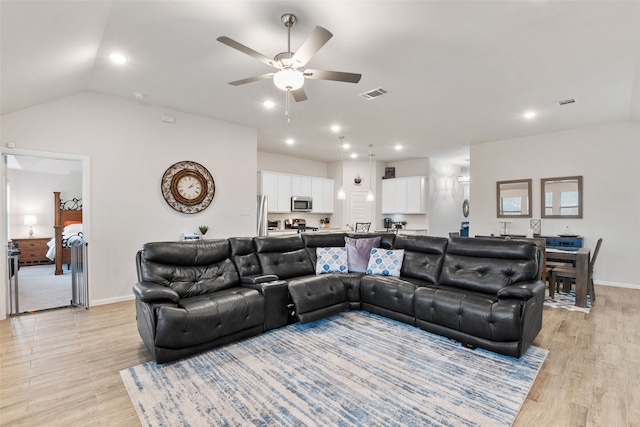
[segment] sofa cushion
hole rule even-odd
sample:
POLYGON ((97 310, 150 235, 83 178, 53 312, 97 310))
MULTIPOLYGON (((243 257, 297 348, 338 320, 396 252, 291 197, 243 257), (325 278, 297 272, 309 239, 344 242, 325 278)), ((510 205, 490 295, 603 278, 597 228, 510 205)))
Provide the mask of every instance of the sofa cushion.
POLYGON ((362 306, 366 310, 369 305, 383 308, 393 312, 401 313, 410 316, 414 317, 414 305, 413 300, 416 287, 415 285, 397 278, 375 275, 377 276, 363 276, 361 280, 360 289, 362 306))
POLYGON ((405 250, 393 250, 374 248, 371 251, 366 274, 375 274, 387 276, 399 277, 405 250))
POLYGON ((400 235, 395 238, 394 249, 404 249, 405 251, 401 272, 402 277, 417 279, 434 284, 438 282, 441 271, 442 265, 448 242, 448 239, 439 237, 416 235, 400 235))
POLYGON ((503 288, 512 284, 525 281, 535 281, 538 274, 538 250, 534 242, 525 241, 477 239, 470 238, 466 239, 454 239, 449 243, 444 260, 439 284, 459 288, 496 295, 503 288))
POLYGON ((366 272, 371 250, 373 248, 379 247, 380 241, 380 237, 362 238, 345 237, 345 244, 348 254, 348 266, 349 272, 366 272))
POLYGON ((150 282, 169 287, 175 291, 181 299, 230 288, 239 285, 239 276, 233 263, 229 258, 230 253, 228 240, 205 240, 193 242, 160 242, 148 243, 144 245, 140 255, 140 268, 139 275, 144 282, 150 282))
POLYGON ((414 300, 415 318, 471 335, 493 341, 504 342, 517 341, 522 339, 521 314, 523 302, 515 299, 501 300, 492 295, 469 292, 463 292, 452 288, 446 289, 429 286, 416 288, 414 300))
POLYGON ((182 348, 205 343, 236 332, 263 324, 265 320, 265 307, 264 298, 257 290, 237 287, 228 289, 213 293, 182 299, 177 307, 161 307, 158 311, 155 343, 158 347, 173 348, 182 348))
POLYGON ((262 274, 274 274, 281 279, 286 279, 290 278, 315 274, 315 271, 307 252, 303 247, 302 249, 286 252, 258 253, 258 257, 262 270, 262 274))
POLYGON ((347 291, 340 278, 334 274, 329 274, 325 275, 303 277, 290 280, 288 284, 290 294, 296 310, 296 315, 301 322, 305 323, 345 311, 349 309, 349 302, 347 298, 347 291))
POLYGON ((316 274, 337 273, 348 273, 347 256, 347 249, 344 247, 319 247, 315 249, 317 254, 316 269, 316 274))

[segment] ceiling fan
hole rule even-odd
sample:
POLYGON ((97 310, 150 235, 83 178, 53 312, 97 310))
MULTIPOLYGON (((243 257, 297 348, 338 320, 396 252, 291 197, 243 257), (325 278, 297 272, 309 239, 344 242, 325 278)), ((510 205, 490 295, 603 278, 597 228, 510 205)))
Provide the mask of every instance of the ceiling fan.
POLYGON ((361 78, 361 74, 303 68, 320 49, 329 41, 333 34, 321 26, 316 26, 308 37, 296 52, 291 51, 290 31, 297 21, 296 15, 288 13, 281 16, 281 20, 287 29, 288 36, 287 51, 279 53, 272 59, 240 43, 225 36, 216 39, 220 42, 242 52, 276 69, 277 71, 231 82, 228 84, 237 86, 256 81, 272 78, 275 85, 280 89, 292 94, 293 98, 298 102, 306 100, 307 96, 303 88, 305 78, 353 83, 358 83, 361 78))

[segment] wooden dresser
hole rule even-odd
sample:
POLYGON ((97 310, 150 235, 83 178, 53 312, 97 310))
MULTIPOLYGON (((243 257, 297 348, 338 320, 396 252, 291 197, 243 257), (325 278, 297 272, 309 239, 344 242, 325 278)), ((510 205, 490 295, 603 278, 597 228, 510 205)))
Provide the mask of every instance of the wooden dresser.
POLYGON ((24 238, 12 239, 13 244, 20 250, 19 266, 24 266, 48 264, 53 262, 46 257, 48 249, 47 243, 51 240, 51 237, 43 237, 39 238, 24 238))

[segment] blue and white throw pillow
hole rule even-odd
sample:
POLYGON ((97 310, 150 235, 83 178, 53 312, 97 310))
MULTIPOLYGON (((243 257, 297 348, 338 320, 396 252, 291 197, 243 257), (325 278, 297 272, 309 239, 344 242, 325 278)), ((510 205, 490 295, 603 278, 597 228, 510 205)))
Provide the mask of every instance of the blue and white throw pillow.
POLYGON ((368 266, 366 273, 370 275, 375 274, 388 276, 399 277, 400 275, 404 254, 404 249, 396 250, 391 250, 380 248, 373 248, 371 251, 368 266))
POLYGON ((335 273, 348 273, 348 260, 346 247, 316 247, 316 254, 317 258, 316 267, 316 274, 335 273))

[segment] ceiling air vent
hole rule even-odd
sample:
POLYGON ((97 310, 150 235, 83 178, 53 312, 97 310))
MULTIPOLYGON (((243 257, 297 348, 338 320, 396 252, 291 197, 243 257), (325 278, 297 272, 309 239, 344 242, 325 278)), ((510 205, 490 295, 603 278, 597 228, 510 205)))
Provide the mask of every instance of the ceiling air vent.
POLYGON ((363 93, 358 96, 360 96, 367 100, 371 100, 381 96, 389 93, 389 91, 381 87, 375 89, 368 92, 363 93))
POLYGON ((576 100, 572 98, 570 99, 568 99, 557 101, 557 104, 560 106, 562 106, 570 104, 576 103, 576 100))

